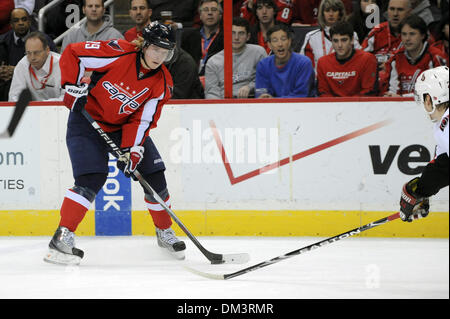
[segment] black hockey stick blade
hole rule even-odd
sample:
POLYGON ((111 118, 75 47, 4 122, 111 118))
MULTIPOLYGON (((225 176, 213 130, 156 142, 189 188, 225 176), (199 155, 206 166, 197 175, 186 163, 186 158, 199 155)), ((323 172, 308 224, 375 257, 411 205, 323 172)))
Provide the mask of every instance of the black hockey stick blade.
POLYGON ((334 242, 360 233, 367 230, 384 224, 388 222, 396 219, 400 217, 400 213, 398 212, 394 214, 373 222, 365 225, 343 233, 323 240, 315 243, 268 260, 262 262, 238 271, 232 273, 226 274, 214 274, 200 271, 187 266, 184 266, 185 269, 195 274, 209 279, 220 280, 225 280, 233 278, 244 274, 270 265, 292 257, 315 249, 334 242))
POLYGON ((8 138, 12 137, 21 119, 26 108, 32 99, 31 91, 27 88, 20 93, 18 101, 16 102, 14 112, 6 131, 1 134, 0 133, 0 138, 8 138))

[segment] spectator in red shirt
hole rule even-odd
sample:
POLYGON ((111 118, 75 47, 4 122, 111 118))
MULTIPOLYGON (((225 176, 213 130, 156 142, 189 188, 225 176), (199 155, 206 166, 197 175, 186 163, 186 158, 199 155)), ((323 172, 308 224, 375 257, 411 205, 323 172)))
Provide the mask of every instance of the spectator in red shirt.
MULTIPOLYGON (((278 7, 273 0, 257 0, 253 8, 255 9, 256 21, 257 21, 255 25, 251 27, 249 43, 253 44, 257 44, 261 46, 266 50, 267 54, 270 54, 271 50, 268 43, 267 35, 267 31, 277 23, 276 19, 278 11, 278 7)), ((243 14, 244 19, 248 20, 243 14)))
POLYGON ((14 1, 12 0, 4 0, 0 1, 0 35, 5 33, 11 29, 10 22, 10 14, 14 8, 14 1))
POLYGON ((152 13, 151 5, 149 0, 130 0, 130 7, 129 14, 132 20, 135 22, 136 26, 128 30, 124 33, 124 37, 127 41, 131 42, 140 36, 142 38, 142 31, 145 27, 151 23, 150 17, 152 13))
MULTIPOLYGON (((333 52, 333 49, 329 33, 330 28, 337 22, 346 20, 346 12, 344 4, 341 0, 323 0, 320 5, 319 9, 318 18, 320 29, 313 30, 307 33, 303 44, 299 54, 304 54, 310 58, 315 68, 317 68, 317 62, 320 57, 327 55, 333 52)), ((353 36, 354 40, 354 46, 359 49, 360 47, 357 34, 355 32, 353 36)))
POLYGON ((250 25, 258 24, 256 11, 260 3, 266 3, 271 2, 272 7, 276 8, 275 20, 279 22, 287 24, 291 24, 292 19, 293 15, 294 6, 302 0, 275 0, 271 1, 251 0, 246 0, 243 4, 240 11, 240 15, 244 18, 249 21, 250 25))
POLYGON ((365 51, 373 53, 377 58, 378 63, 380 70, 385 70, 385 63, 401 46, 400 25, 405 18, 409 16, 412 8, 411 7, 410 0, 390 0, 387 8, 388 21, 381 23, 373 28, 369 33, 367 37, 363 42, 362 47, 365 51))
POLYGON ((317 67, 318 91, 319 96, 324 97, 336 97, 377 95, 377 61, 373 54, 354 48, 353 43, 353 37, 354 31, 352 25, 347 22, 337 22, 330 30, 331 41, 335 52, 320 58, 317 67))
POLYGON ((423 19, 415 15, 410 15, 401 25, 401 39, 404 46, 394 54, 390 60, 386 64, 386 69, 388 76, 388 91, 383 95, 388 96, 413 96, 414 88, 414 84, 418 76, 425 70, 440 66, 446 65, 447 63, 442 52, 436 48, 430 47, 427 41, 428 31, 427 25, 423 19))

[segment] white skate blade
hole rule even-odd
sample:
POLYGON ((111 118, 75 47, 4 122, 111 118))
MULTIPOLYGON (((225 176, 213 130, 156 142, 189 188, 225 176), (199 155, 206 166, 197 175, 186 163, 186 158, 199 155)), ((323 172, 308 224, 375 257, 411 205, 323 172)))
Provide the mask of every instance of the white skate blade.
POLYGON ((49 248, 49 250, 43 259, 46 262, 55 264, 66 265, 79 265, 81 260, 79 256, 62 253, 56 250, 49 248))

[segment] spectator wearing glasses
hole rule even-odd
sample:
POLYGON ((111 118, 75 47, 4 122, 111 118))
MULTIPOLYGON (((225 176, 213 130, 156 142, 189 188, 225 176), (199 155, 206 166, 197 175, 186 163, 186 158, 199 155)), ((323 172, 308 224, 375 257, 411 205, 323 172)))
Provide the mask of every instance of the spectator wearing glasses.
MULTIPOLYGON (((25 55, 25 50, 24 39, 30 32, 35 31, 31 25, 31 18, 27 11, 23 8, 15 8, 11 13, 10 18, 11 30, 0 36, 0 101, 7 101, 12 77, 14 72, 14 69, 17 64, 25 55)), ((46 37, 50 50, 55 52, 57 51, 56 46, 48 35, 43 35, 46 37)))
POLYGON ((201 0, 198 8, 200 19, 202 23, 202 27, 200 28, 187 29, 183 31, 181 47, 191 55, 198 66, 200 76, 204 76, 206 63, 213 55, 224 49, 223 31, 222 22, 222 16, 223 10, 218 0, 201 0))
POLYGON ((25 50, 26 56, 21 59, 15 68, 9 93, 9 101, 17 101, 20 94, 26 87, 30 90, 34 101, 41 101, 51 99, 58 99, 62 100, 63 91, 60 84, 61 80, 61 74, 59 66, 60 55, 55 52, 51 52, 46 38, 41 32, 35 31, 26 36, 25 40, 25 50))

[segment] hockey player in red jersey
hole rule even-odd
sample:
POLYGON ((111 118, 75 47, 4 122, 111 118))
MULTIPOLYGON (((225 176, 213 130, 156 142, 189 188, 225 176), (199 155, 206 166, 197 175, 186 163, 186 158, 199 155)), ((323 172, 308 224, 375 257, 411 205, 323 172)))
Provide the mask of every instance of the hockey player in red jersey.
POLYGON ((429 197, 435 195, 443 188, 449 185, 449 76, 449 68, 445 66, 441 66, 423 72, 419 77, 415 83, 414 97, 417 103, 424 108, 434 125, 434 136, 437 143, 434 158, 425 168, 420 177, 415 178, 405 184, 402 189, 400 201, 400 216, 402 220, 410 222, 427 216, 429 212, 429 197))
POLYGON ((339 22, 331 27, 330 34, 333 48, 335 52, 322 57, 318 61, 317 71, 318 89, 318 95, 322 97, 333 97, 338 96, 342 97, 351 96, 365 96, 376 95, 378 86, 377 75, 377 61, 373 54, 357 49, 353 48, 353 37, 354 31, 352 25, 347 22, 339 22))
MULTIPOLYGON (((48 262, 64 264, 78 264, 83 256, 83 251, 75 247, 74 233, 96 195, 105 182, 109 171, 108 164, 108 149, 105 142, 80 112, 83 107, 110 137, 127 155, 128 161, 117 161, 117 165, 127 177, 133 176, 133 172, 138 168, 140 173, 164 201, 170 206, 169 195, 164 174, 165 166, 156 148, 148 134, 149 130, 156 127, 163 105, 170 99, 173 85, 171 76, 163 63, 171 58, 175 46, 174 33, 169 26, 154 22, 144 29, 142 43, 131 43, 125 40, 91 41, 72 44, 65 49, 60 59, 61 77, 62 85, 65 89, 64 103, 71 111, 69 116, 66 139, 72 166, 75 182, 73 187, 67 191, 60 210, 61 219, 58 227, 49 245, 49 250, 43 259, 48 262), (89 84, 81 82, 85 72, 92 72, 89 84)), ((177 239, 171 227, 171 218, 153 196, 144 189, 147 206, 155 224, 158 245, 167 249, 180 259, 184 258, 185 243, 177 239)))

